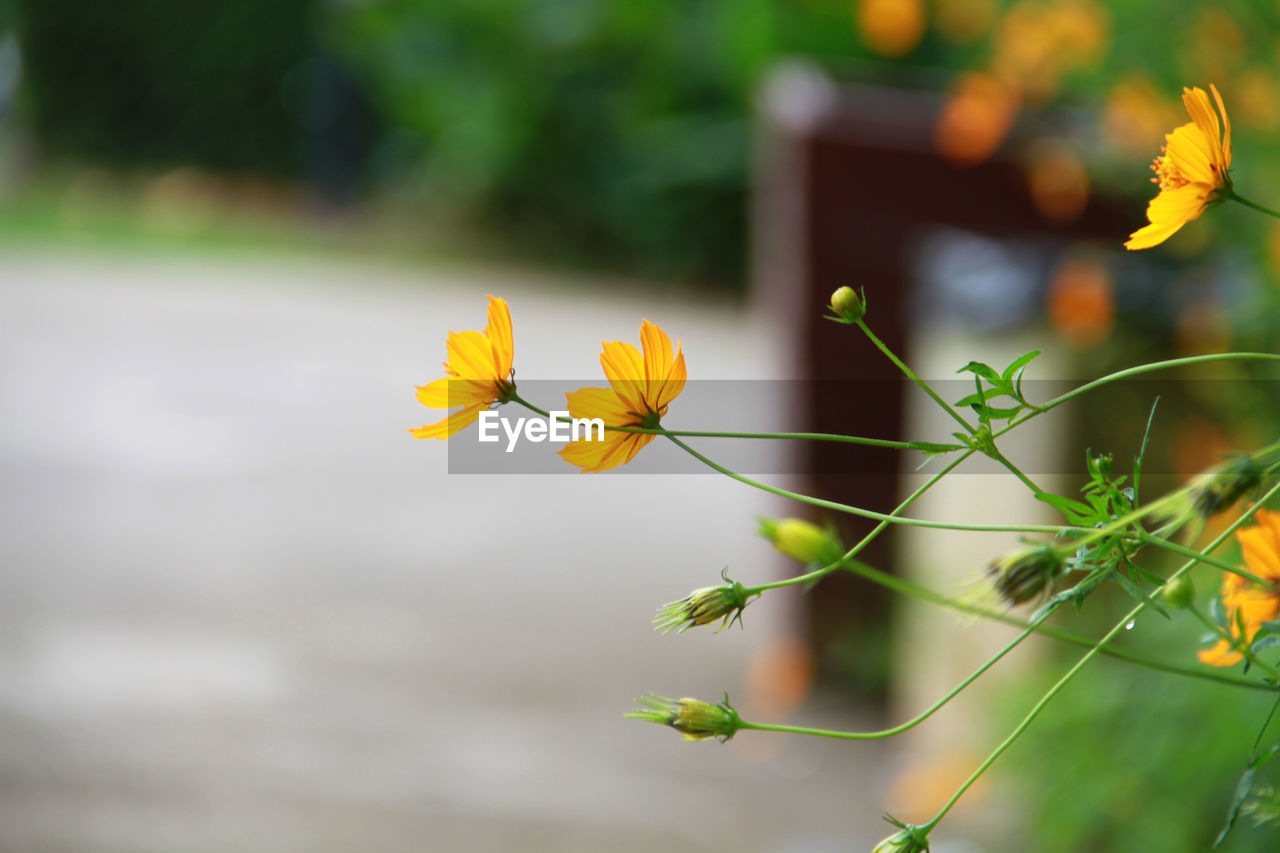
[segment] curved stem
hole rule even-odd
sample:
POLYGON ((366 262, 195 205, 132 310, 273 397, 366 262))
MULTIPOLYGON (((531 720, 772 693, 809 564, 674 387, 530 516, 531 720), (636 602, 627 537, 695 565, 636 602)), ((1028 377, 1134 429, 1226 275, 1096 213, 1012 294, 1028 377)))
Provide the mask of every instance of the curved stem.
POLYGON ((925 711, 908 721, 888 729, 872 732, 849 732, 783 725, 755 723, 743 721, 741 727, 745 729, 801 734, 849 740, 863 740, 882 739, 902 733, 922 723, 952 700, 1028 637, 1055 611, 1060 602, 1045 608, 1040 615, 1006 646, 925 711))
POLYGON ((1240 576, 1267 589, 1274 589, 1276 585, 1274 581, 1268 581, 1240 567, 1219 559, 1210 556, 1206 553, 1196 551, 1166 539, 1143 532, 1140 537, 1148 543, 1154 546, 1163 548, 1177 554, 1240 576))
POLYGON ((1023 423, 1079 396, 1115 381, 1147 373, 1194 364, 1219 361, 1236 360, 1253 360, 1280 361, 1280 355, 1268 353, 1218 353, 1160 361, 1127 368, 1089 382, 1033 408, 1026 416, 1010 422, 992 436, 998 438, 1023 423))
MULTIPOLYGON (((934 817, 923 828, 928 831, 936 826, 970 787, 1029 726, 1055 696, 1095 657, 1101 653, 1101 649, 1123 630, 1128 623, 1136 619, 1150 604, 1151 596, 1137 605, 1125 616, 1102 638, 1065 674, 1047 691, 1012 732, 999 744, 960 787, 934 817)), ((1229 538, 1232 533, 1252 517, 1258 508, 1280 491, 1280 483, 1277 483, 1256 503, 1227 528, 1204 549, 1207 554, 1229 538)), ((1192 568, 1199 561, 1193 560, 1187 562, 1170 576, 1170 581, 1180 577, 1192 568)))
POLYGON ((1233 187, 1228 186, 1218 189, 1218 194, 1221 198, 1235 201, 1255 210, 1280 219, 1280 213, 1274 210, 1247 199, 1236 192, 1233 187))
MULTIPOLYGON (((1027 628, 1029 623, 1016 617, 946 596, 933 590, 858 562, 852 562, 845 567, 851 571, 890 590, 961 612, 979 616, 1019 628, 1027 628)), ((1154 670, 1182 676, 1221 683, 1236 687, 1272 692, 1280 692, 1280 686, 1224 674, 1216 670, 1194 669, 1157 661, 1118 649, 1103 647, 1103 655, 1154 670)), ((1095 640, 1046 625, 1037 628, 1037 633, 1067 643, 1092 649, 1095 640)))
POLYGON ((687 445, 675 436, 667 435, 668 439, 704 464, 722 474, 750 486, 775 495, 819 507, 866 518, 909 526, 942 529, 993 532, 1021 532, 1057 534, 1063 530, 1063 526, 1041 525, 970 525, 939 522, 885 514, 811 496, 766 484, 735 472, 716 463, 687 445))
MULTIPOLYGON (((883 520, 843 555, 839 561, 804 574, 746 589, 747 594, 758 595, 765 591, 792 585, 813 582, 835 570, 844 567, 889 525, 889 520, 883 520)), ((895 518, 935 484, 976 451, 968 450, 930 478, 905 499, 889 514, 895 518)))
POLYGON ((872 332, 863 319, 857 319, 856 324, 874 345, 912 381, 916 384, 964 428, 967 433, 974 433, 974 427, 949 404, 938 395, 931 386, 902 361, 872 332))

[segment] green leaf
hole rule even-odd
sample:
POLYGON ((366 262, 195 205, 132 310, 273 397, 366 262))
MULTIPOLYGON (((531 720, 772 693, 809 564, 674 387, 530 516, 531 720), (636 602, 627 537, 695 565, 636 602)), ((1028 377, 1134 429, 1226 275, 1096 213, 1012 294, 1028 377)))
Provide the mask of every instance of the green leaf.
POLYGON ((972 361, 958 370, 957 373, 969 372, 988 380, 993 385, 998 386, 1002 384, 1002 377, 991 367, 983 363, 972 361))
POLYGON ((1024 367, 1041 354, 1041 350, 1034 350, 1019 357, 1006 368, 1002 376, 1006 382, 1012 379, 1017 371, 1024 367))

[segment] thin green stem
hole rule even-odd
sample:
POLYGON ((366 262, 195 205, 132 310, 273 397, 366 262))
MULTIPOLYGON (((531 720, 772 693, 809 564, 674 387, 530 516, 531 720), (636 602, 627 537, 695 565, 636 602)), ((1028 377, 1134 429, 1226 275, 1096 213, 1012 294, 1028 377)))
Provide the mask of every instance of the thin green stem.
MULTIPOLYGON (((1054 697, 1118 634, 1150 605, 1152 598, 1148 598, 1137 605, 1125 616, 1102 638, 1065 674, 1047 691, 1012 732, 1000 743, 959 788, 934 817, 923 829, 932 830, 971 786, 1028 727, 1054 697)), ((1278 482, 1256 503, 1244 513, 1204 549, 1205 553, 1211 552, 1254 515, 1257 510, 1280 490, 1278 482)), ((1180 577, 1199 562, 1191 559, 1170 576, 1170 581, 1180 577)))
MULTIPOLYGON (((1000 611, 993 610, 952 598, 902 578, 886 573, 860 562, 850 562, 845 568, 892 591, 965 613, 982 617, 1018 628, 1028 628, 1028 622, 1000 611)), ((1280 693, 1280 687, 1224 674, 1216 670, 1194 669, 1157 661, 1118 649, 1103 647, 1103 655, 1154 670, 1197 679, 1216 682, 1242 688, 1280 693)), ((1096 642, 1092 639, 1046 625, 1040 625, 1037 633, 1071 644, 1091 649, 1096 642)))
POLYGON ((666 435, 668 439, 704 464, 722 474, 747 485, 775 495, 822 508, 879 521, 885 521, 908 526, 941 529, 994 532, 1059 533, 1065 528, 1059 525, 972 525, 941 522, 885 514, 815 497, 769 485, 737 473, 709 459, 674 436, 666 435))
POLYGON ((1245 569, 1209 555, 1181 545, 1166 539, 1143 532, 1140 537, 1148 543, 1180 555, 1240 576, 1267 589, 1273 589, 1277 585, 1272 581, 1268 581, 1250 572, 1245 569))
MULTIPOLYGON (((921 442, 901 441, 839 434, 808 432, 747 432, 670 430, 662 428, 624 427, 605 425, 607 431, 655 435, 672 435, 680 437, 693 437, 772 440, 799 440, 841 443, 905 450, 921 449, 921 442)), ((544 417, 550 417, 549 412, 531 404, 518 395, 513 395, 510 401, 517 403, 544 417)), ((954 450, 964 449, 961 445, 953 445, 954 450)))
POLYGON ((910 720, 888 729, 872 732, 849 732, 783 725, 743 722, 741 727, 746 729, 801 734, 848 740, 870 740, 887 738, 904 732, 922 723, 952 700, 1028 637, 1054 612, 1058 604, 1049 606, 1013 640, 928 709, 910 720))
POLYGON ((1251 360, 1280 361, 1280 355, 1268 353, 1251 353, 1215 353, 1154 362, 1124 369, 1089 382, 1035 407, 1025 416, 1009 422, 1006 426, 993 435, 997 438, 1029 420, 1077 397, 1110 383, 1135 376, 1167 369, 1202 363, 1232 360, 1251 360))
POLYGON ((1039 498, 1047 494, 1036 484, 1018 467, 1004 456, 993 444, 991 451, 987 454, 1003 465, 1029 488, 1039 498))
MULTIPOLYGON (((760 585, 746 590, 747 595, 758 595, 768 590, 816 581, 832 571, 843 567, 858 554, 887 527, 890 521, 882 520, 857 543, 844 554, 839 561, 798 576, 760 585)), ((905 499, 890 513, 890 517, 896 517, 946 475, 976 451, 968 450, 930 478, 905 499)))
POLYGON ((890 350, 870 329, 862 319, 857 319, 856 324, 873 344, 906 376, 918 386, 964 428, 967 433, 973 434, 975 428, 949 404, 939 396, 933 388, 890 350))
POLYGON ((1235 191, 1234 188, 1228 185, 1219 189, 1217 192, 1220 197, 1227 200, 1232 200, 1252 209, 1280 219, 1280 213, 1272 209, 1259 204, 1242 196, 1235 191))

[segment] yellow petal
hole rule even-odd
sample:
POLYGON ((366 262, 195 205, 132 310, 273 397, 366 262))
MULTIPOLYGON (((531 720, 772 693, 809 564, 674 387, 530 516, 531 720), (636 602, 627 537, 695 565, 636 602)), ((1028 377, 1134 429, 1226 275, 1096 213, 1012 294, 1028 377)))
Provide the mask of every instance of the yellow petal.
POLYGON ((504 299, 489 296, 487 324, 484 333, 490 344, 492 357, 496 372, 496 378, 505 379, 510 375, 513 359, 513 335, 509 309, 504 299))
POLYGON ((493 360, 492 350, 486 337, 477 331, 468 331, 457 333, 450 331, 448 337, 446 370, 461 378, 468 379, 495 379, 500 378, 493 360))
POLYGON ((1221 97, 1215 85, 1211 84, 1210 89, 1222 118, 1223 128, 1222 148, 1224 157, 1223 167, 1224 171, 1230 167, 1232 158, 1231 127, 1229 118, 1221 97))
POLYGON ((1219 639, 1215 646, 1210 649, 1201 650, 1198 654, 1199 661, 1212 666, 1225 667, 1234 665, 1243 659, 1243 655, 1238 651, 1231 650, 1231 645, 1226 639, 1219 639))
POLYGON ((415 438, 433 438, 446 439, 477 420, 481 411, 485 410, 485 406, 476 405, 468 407, 452 414, 440 422, 409 430, 410 434, 415 438))
POLYGON ((444 409, 482 404, 487 406, 498 397, 493 381, 485 380, 466 380, 453 377, 445 377, 434 381, 425 386, 418 387, 417 398, 421 404, 429 408, 444 409))
POLYGON ((626 406, 612 389, 589 387, 566 393, 567 409, 573 418, 601 418, 607 426, 629 426, 637 423, 636 415, 627 410, 626 406))
POLYGON ((616 341, 612 342, 602 342, 601 365, 614 390, 629 410, 637 414, 642 414, 646 408, 643 393, 644 363, 640 352, 631 344, 616 341))
POLYGON ((1209 140, 1197 125, 1189 123, 1177 128, 1166 136, 1166 156, 1180 175, 1190 181, 1210 185, 1218 184, 1220 171, 1215 170, 1215 154, 1209 140))
POLYGON ((1257 524, 1240 530, 1236 534, 1241 546, 1245 561, 1250 572, 1268 580, 1280 580, 1280 513, 1268 513, 1264 510, 1259 510, 1255 517, 1257 524))
POLYGON ((1124 245, 1127 250, 1140 250, 1150 248, 1162 243, 1175 233, 1182 226, 1182 222, 1175 223, 1152 223, 1131 234, 1129 239, 1124 245))
POLYGON ((1190 184, 1176 189, 1162 191, 1149 203, 1147 213, 1149 220, 1153 223, 1175 223, 1180 226, 1201 216, 1213 188, 1203 184, 1190 184))
POLYGON ((604 441, 590 441, 578 440, 569 443, 559 454, 566 461, 581 468, 582 473, 598 472, 611 469, 627 463, 645 446, 653 440, 653 435, 606 432, 604 441))
POLYGON ((1190 116, 1210 147, 1208 153, 1213 164, 1221 171, 1226 171, 1220 141, 1220 128, 1217 116, 1214 112, 1207 94, 1201 89, 1196 87, 1191 89, 1184 88, 1183 101, 1190 116))
POLYGON ((657 390, 654 401, 654 410, 665 414, 666 407, 683 391, 687 380, 687 369, 684 357, 677 343, 677 350, 675 358, 667 374, 666 378, 657 390))
POLYGON ((644 319, 641 328, 641 344, 643 351, 644 377, 651 381, 665 380, 673 361, 673 354, 671 340, 661 328, 644 319))

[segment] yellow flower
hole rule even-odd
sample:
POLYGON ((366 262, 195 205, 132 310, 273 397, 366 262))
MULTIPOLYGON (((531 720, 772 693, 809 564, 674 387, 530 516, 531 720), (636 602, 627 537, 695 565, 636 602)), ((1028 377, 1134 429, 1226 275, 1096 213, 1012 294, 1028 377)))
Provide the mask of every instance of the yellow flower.
MULTIPOLYGON (((1227 627, 1236 643, 1221 638, 1213 648, 1202 650, 1199 654, 1200 661, 1215 666, 1231 666, 1243 659, 1243 654, 1233 647, 1239 643, 1250 644, 1262 624, 1274 620, 1280 612, 1280 587, 1261 588, 1235 573, 1225 572, 1220 596, 1226 615, 1227 627), (1244 636, 1239 635, 1242 624, 1244 636)), ((1273 584, 1280 584, 1280 512, 1269 512, 1259 509, 1255 517, 1256 524, 1237 532, 1247 569, 1253 574, 1273 584)))
POLYGON ((658 327, 644 320, 640 329, 643 354, 632 345, 621 342, 602 342, 601 364, 611 388, 588 387, 566 394, 568 411, 573 418, 601 419, 606 427, 602 440, 576 439, 559 452, 563 459, 587 472, 598 472, 625 464, 656 437, 652 434, 619 432, 608 427, 641 428, 657 428, 669 405, 683 390, 687 377, 685 361, 678 341, 674 355, 670 338, 658 327))
POLYGON ((489 296, 488 321, 483 333, 475 331, 449 332, 447 342, 447 359, 443 364, 446 376, 417 389, 418 400, 427 408, 446 409, 462 406, 461 410, 450 414, 440 422, 408 431, 416 438, 447 438, 477 420, 480 414, 495 402, 504 403, 511 399, 516 389, 512 380, 513 343, 511 319, 508 307, 503 299, 489 296))
POLYGON ((1230 122, 1218 90, 1211 84, 1210 89, 1222 118, 1221 139, 1219 121, 1206 93, 1200 88, 1184 89, 1183 101, 1193 121, 1177 128, 1166 136, 1166 144, 1151 166, 1157 176, 1151 180, 1159 186, 1159 194, 1149 203, 1147 214, 1150 224, 1133 233, 1124 246, 1131 250, 1150 248, 1163 242, 1183 226, 1201 215, 1209 203, 1218 200, 1217 191, 1231 188, 1228 173, 1232 160, 1230 122))

